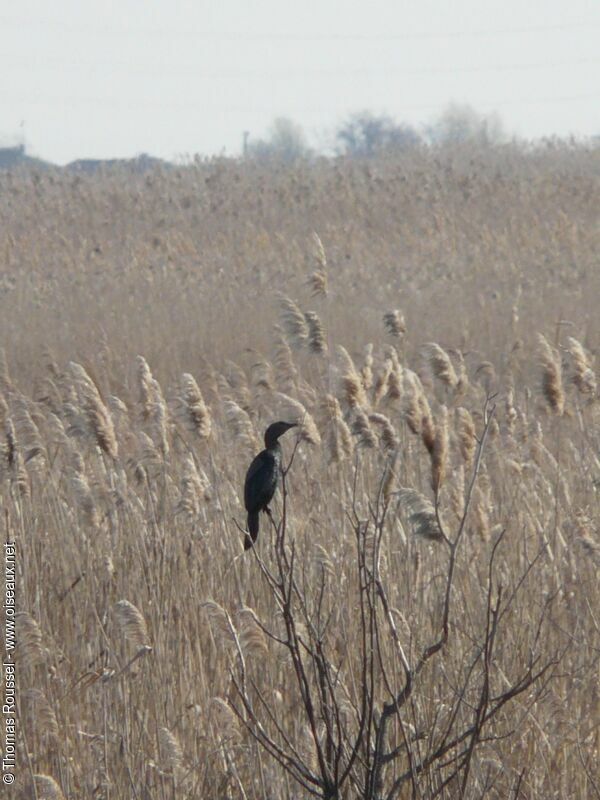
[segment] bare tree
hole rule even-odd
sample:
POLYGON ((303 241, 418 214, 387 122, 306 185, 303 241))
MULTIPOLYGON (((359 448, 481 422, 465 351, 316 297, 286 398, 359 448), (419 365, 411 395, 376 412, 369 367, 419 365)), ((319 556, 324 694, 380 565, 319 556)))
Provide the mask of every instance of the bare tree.
MULTIPOLYGON (((356 619, 360 644, 351 666, 336 651, 331 622, 337 598, 335 571, 324 564, 317 585, 307 585, 294 541, 289 541, 286 480, 284 475, 282 519, 274 525, 275 547, 271 563, 253 550, 259 570, 273 600, 281 624, 279 630, 255 620, 274 647, 285 655, 288 690, 292 692, 301 724, 293 730, 284 728, 264 688, 246 667, 244 648, 232 624, 237 656, 231 667, 232 691, 229 704, 245 730, 309 796, 324 798, 360 797, 366 800, 394 800, 407 786, 413 797, 467 797, 475 754, 482 745, 499 735, 488 732, 505 707, 518 697, 529 708, 551 678, 560 657, 541 663, 537 647, 554 598, 549 598, 539 608, 528 655, 509 676, 494 667, 498 641, 521 586, 542 556, 541 550, 508 593, 497 576, 497 556, 503 545, 503 531, 498 534, 488 558, 481 598, 481 615, 467 630, 472 646, 447 683, 445 702, 425 715, 418 713, 428 699, 422 695, 422 679, 429 664, 443 657, 452 660, 453 629, 468 625, 455 598, 456 569, 465 541, 468 517, 495 408, 488 399, 484 410, 484 429, 477 446, 460 519, 454 533, 447 528, 439 512, 439 485, 433 504, 416 507, 414 490, 388 491, 396 457, 386 462, 377 492, 369 504, 366 517, 359 512, 356 490, 359 475, 355 473, 351 507, 348 512, 355 535, 356 556, 355 581, 356 619), (437 633, 413 654, 390 603, 389 590, 381 571, 382 545, 397 506, 405 503, 416 529, 446 551, 437 633)), ((515 731, 509 727, 502 735, 509 736, 515 731)), ((438 665, 448 673, 445 660, 438 665)))
POLYGON ((272 158, 288 162, 293 162, 308 156, 310 152, 305 135, 300 125, 285 117, 281 117, 274 120, 271 126, 268 138, 254 141, 249 138, 245 147, 247 155, 257 158, 264 159, 272 158))
POLYGON ((468 105, 454 104, 448 106, 429 128, 428 135, 433 144, 458 144, 468 142, 478 142, 482 144, 499 144, 507 139, 501 119, 498 114, 494 113, 487 115, 480 114, 468 105))
POLYGON ((384 150, 404 150, 417 146, 421 140, 418 134, 411 126, 397 123, 390 117, 385 115, 378 116, 366 111, 354 114, 340 127, 336 134, 336 138, 346 155, 361 157, 371 157, 384 150))

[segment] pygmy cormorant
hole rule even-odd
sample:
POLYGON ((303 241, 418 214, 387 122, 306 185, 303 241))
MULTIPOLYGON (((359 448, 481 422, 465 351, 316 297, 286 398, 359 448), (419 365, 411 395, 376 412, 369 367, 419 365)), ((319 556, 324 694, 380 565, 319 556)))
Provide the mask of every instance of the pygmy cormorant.
POLYGON ((245 551, 252 547, 257 538, 259 530, 259 511, 265 511, 270 514, 268 506, 274 494, 281 475, 282 451, 278 438, 297 424, 280 421, 272 424, 266 430, 264 438, 266 448, 254 458, 247 472, 244 487, 244 497, 245 507, 248 513, 247 522, 249 534, 245 536, 244 547, 245 551))

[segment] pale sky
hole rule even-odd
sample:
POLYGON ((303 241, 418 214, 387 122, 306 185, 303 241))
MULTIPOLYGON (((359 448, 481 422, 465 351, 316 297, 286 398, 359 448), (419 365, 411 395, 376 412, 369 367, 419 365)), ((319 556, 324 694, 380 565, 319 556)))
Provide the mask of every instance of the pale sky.
POLYGON ((508 131, 524 137, 600 135, 600 0, 326 0, 193 0, 18 0, 0 0, 0 146, 24 136, 28 151, 58 163, 85 157, 126 157, 145 152, 168 159, 195 154, 239 154, 244 129, 256 138, 265 135, 273 118, 286 115, 302 125, 314 146, 331 141, 335 127, 350 113, 367 109, 418 126, 428 123, 451 102, 468 103, 481 113, 499 112, 508 131))

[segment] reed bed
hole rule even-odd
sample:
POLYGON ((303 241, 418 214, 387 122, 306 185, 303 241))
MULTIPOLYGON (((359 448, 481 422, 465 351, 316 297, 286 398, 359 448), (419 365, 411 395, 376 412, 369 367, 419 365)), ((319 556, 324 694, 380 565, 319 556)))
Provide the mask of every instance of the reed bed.
MULTIPOLYGON (((379 631, 369 700, 378 714, 404 687, 406 664, 415 665, 442 629, 449 562, 453 571, 447 640, 419 669, 412 694, 390 721, 385 746, 395 754, 369 792, 360 775, 374 741, 362 748, 338 797, 468 797, 587 798, 600 792, 595 768, 600 757, 600 409, 595 356, 598 351, 600 161, 597 151, 558 146, 530 152, 518 150, 442 151, 366 162, 326 161, 292 167, 216 161, 139 175, 107 171, 93 176, 29 172, 0 175, 1 328, 4 351, 0 364, 0 509, 5 535, 18 543, 19 790, 23 797, 170 798, 297 798, 311 795, 260 741, 259 726, 313 775, 322 773, 328 726, 357 734, 361 694, 361 575, 382 586, 373 614, 379 631), (279 529, 264 517, 256 550, 243 555, 242 479, 267 424, 278 418, 301 423, 283 442, 287 462, 294 455, 285 490, 272 505, 279 529), (300 605, 296 615, 300 667, 284 644, 287 618, 268 579, 293 550, 300 605), (334 680, 329 691, 337 722, 322 704, 311 729, 295 676, 305 663, 311 690, 319 696, 318 670, 311 673, 317 630, 334 680), (540 677, 507 699, 471 740, 466 779, 461 743, 429 762, 438 747, 472 726, 485 687, 490 703, 539 669, 540 677)), ((333 796, 309 781, 317 796, 333 796)))

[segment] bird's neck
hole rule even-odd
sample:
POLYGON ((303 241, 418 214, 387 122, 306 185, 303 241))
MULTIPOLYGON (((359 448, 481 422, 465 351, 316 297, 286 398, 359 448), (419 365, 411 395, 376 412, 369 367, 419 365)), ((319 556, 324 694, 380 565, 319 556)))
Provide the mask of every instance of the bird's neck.
POLYGON ((275 442, 265 442, 266 450, 276 456, 281 456, 282 450, 281 445, 277 439, 275 442))

